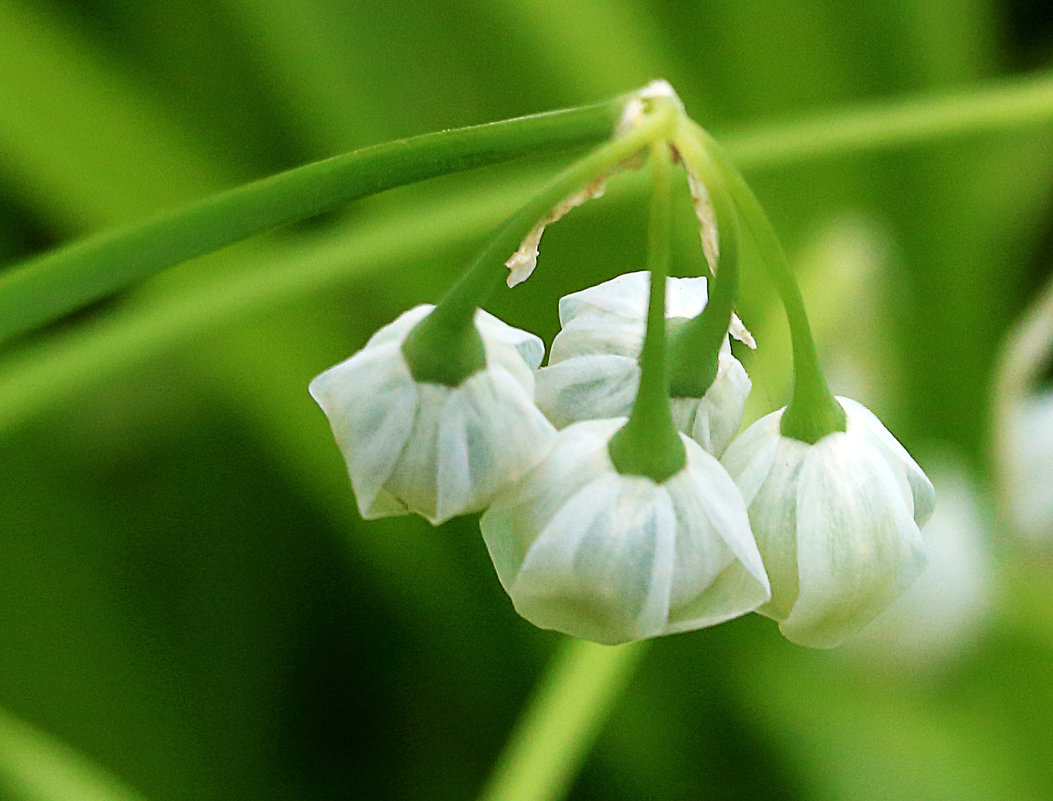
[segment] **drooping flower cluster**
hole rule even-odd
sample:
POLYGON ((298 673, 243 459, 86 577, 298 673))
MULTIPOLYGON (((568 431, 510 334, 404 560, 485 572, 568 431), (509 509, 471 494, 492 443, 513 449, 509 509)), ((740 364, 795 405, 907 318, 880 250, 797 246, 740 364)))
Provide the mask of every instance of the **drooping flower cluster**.
MULTIPOLYGON (((459 313, 463 292, 438 307, 415 307, 374 335, 360 352, 314 379, 310 391, 326 414, 345 458, 363 517, 419 513, 435 524, 464 513, 484 511, 479 525, 500 581, 520 615, 541 627, 609 644, 710 626, 754 610, 776 619, 788 640, 815 647, 834 646, 878 616, 920 573, 924 558, 920 529, 934 509, 933 486, 910 456, 873 415, 856 402, 830 395, 815 357, 799 297, 786 296, 800 387, 787 407, 764 417, 738 436, 751 379, 731 351, 729 333, 752 347, 752 338, 731 311, 737 276, 734 253, 738 216, 750 202, 730 204, 722 175, 676 105, 674 135, 649 144, 656 176, 651 229, 652 252, 668 253, 658 225, 671 152, 688 173, 712 278, 668 279, 661 261, 649 262, 650 271, 630 273, 564 297, 559 305, 561 327, 543 368, 544 344, 532 334, 512 328, 484 312, 459 313), (456 369, 434 369, 445 357, 456 361, 456 369)), ((506 264, 517 282, 534 268, 541 229, 599 186, 567 180, 558 186, 556 211, 522 232, 527 263, 515 256, 506 264)), ((606 180, 626 159, 626 151, 612 146, 611 156, 587 180, 606 180)), ((649 118, 645 102, 618 129, 623 137, 649 118)), ((671 88, 663 84, 645 97, 669 105, 671 88)))

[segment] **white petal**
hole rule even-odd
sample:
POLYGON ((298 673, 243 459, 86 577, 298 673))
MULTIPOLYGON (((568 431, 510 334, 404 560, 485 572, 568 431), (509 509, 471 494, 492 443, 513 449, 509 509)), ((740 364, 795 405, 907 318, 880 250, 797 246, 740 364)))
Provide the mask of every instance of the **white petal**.
POLYGON ((596 355, 573 358, 542 369, 536 375, 535 402, 553 424, 560 428, 582 420, 601 419, 627 416, 632 407, 639 382, 640 368, 635 360, 619 356, 596 355))
POLYGON ((568 499, 531 546, 510 592, 519 613, 536 624, 607 644, 614 644, 661 633, 666 618, 671 577, 671 533, 676 526, 668 496, 649 479, 621 476, 612 471, 594 480, 568 499))
POLYGON ((481 309, 476 312, 474 319, 477 329, 484 340, 484 345, 489 341, 502 343, 514 347, 525 364, 532 370, 536 369, 540 366, 544 356, 545 347, 543 341, 535 335, 527 331, 516 328, 507 324, 498 318, 481 309))
POLYGON ((562 297, 559 302, 559 314, 561 326, 565 326, 574 318, 585 315, 613 316, 633 320, 645 319, 648 307, 649 271, 638 271, 623 274, 600 284, 562 297))
POLYGON ((759 613, 781 620, 788 616, 798 596, 798 556, 796 542, 796 513, 797 483, 802 463, 811 447, 805 443, 782 437, 779 428, 783 409, 760 419, 731 443, 721 460, 743 495, 748 507, 751 527, 771 583, 772 593, 771 601, 758 609, 759 613))
POLYGON ((780 409, 757 420, 741 434, 735 438, 720 459, 721 463, 738 486, 747 505, 751 505, 753 500, 772 468, 779 439, 781 417, 785 409, 780 409))
POLYGON ((767 577, 749 527, 745 504, 730 477, 715 459, 685 439, 688 456, 687 468, 666 482, 678 515, 678 569, 667 632, 684 631, 716 624, 753 610, 770 597, 767 577))
POLYGON ((393 471, 413 430, 418 401, 417 388, 399 351, 399 342, 390 342, 365 349, 323 373, 311 382, 309 390, 328 417, 337 443, 349 465, 349 470, 360 511, 367 519, 406 512, 390 502, 375 504, 378 494, 393 471))
POLYGON ((560 432, 549 458, 539 463, 519 481, 511 484, 497 496, 480 521, 483 536, 503 587, 509 591, 529 546, 566 500, 583 486, 603 473, 608 465, 607 446, 610 437, 626 420, 583 421, 560 432))
MULTIPOLYGON (((416 385, 418 399, 412 421, 412 430, 391 472, 383 486, 386 492, 409 509, 422 515, 431 521, 436 521, 438 511, 440 426, 447 404, 456 393, 450 388, 439 384, 421 383, 416 385)), ((352 479, 356 488, 372 480, 370 463, 353 454, 352 467, 352 479)), ((388 394, 378 394, 375 404, 379 405, 388 401, 388 394)), ((377 451, 391 447, 378 439, 376 447, 377 451)), ((363 428, 357 433, 360 438, 370 437, 371 433, 363 428)))
POLYGON ((635 360, 640 354, 645 332, 645 322, 643 318, 638 319, 606 318, 593 315, 585 315, 569 322, 555 337, 551 349, 549 361, 550 366, 566 359, 584 355, 603 354, 625 356, 635 360))
POLYGON ((800 471, 797 499, 796 522, 800 591, 791 613, 779 628, 791 641, 814 647, 832 647, 874 618, 919 575, 925 559, 920 533, 900 493, 896 479, 881 453, 863 438, 834 433, 812 446, 800 471))
POLYGON ((439 523, 454 516, 483 509, 502 486, 516 481, 544 457, 554 441, 555 430, 523 393, 513 377, 498 367, 470 377, 451 396, 445 407, 439 433, 438 500, 434 522, 439 523))
MULTIPOLYGON (((719 458, 740 429, 746 403, 752 384, 740 362, 728 353, 721 352, 718 358, 718 371, 713 383, 701 399, 697 399, 698 405, 690 425, 678 426, 680 430, 688 434, 708 452, 719 458)), ((673 399, 674 405, 687 399, 673 399)))
POLYGON ((890 465, 898 465, 903 472, 911 490, 912 500, 912 514, 918 526, 924 526, 930 517, 935 506, 935 492, 931 482, 915 461, 901 444, 885 427, 876 416, 860 403, 848 398, 838 397, 838 401, 841 405, 850 421, 865 428, 868 437, 885 455, 890 465))
POLYGON ((379 345, 396 341, 400 343, 408 336, 412 329, 428 315, 435 307, 430 304, 422 304, 408 310, 402 314, 395 320, 381 328, 372 335, 362 350, 370 349, 379 345))
POLYGON ((671 278, 667 280, 665 314, 666 318, 684 318, 691 319, 699 315, 706 306, 708 297, 707 282, 706 277, 690 277, 686 278, 671 278))

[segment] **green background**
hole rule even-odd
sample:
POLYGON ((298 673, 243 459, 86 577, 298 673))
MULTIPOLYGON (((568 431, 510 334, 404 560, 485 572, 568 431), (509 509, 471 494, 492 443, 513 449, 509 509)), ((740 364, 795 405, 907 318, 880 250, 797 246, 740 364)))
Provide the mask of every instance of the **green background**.
MULTIPOLYGON (((415 517, 362 523, 325 419, 306 393, 308 379, 360 347, 370 333, 412 305, 436 300, 492 229, 561 163, 554 159, 506 166, 404 188, 181 266, 4 349, 0 370, 0 705, 63 740, 157 801, 397 798, 460 799, 476 796, 559 636, 519 620, 498 584, 473 518, 434 529, 415 517)), ((347 0, 0 1, 0 264, 301 163, 398 137, 606 99, 663 76, 677 88, 690 114, 718 136, 760 129, 769 121, 1042 70, 1052 59, 1053 22, 1027 5, 973 0, 580 0, 473 0, 370 3, 347 0)), ((975 639, 934 666, 794 647, 757 616, 654 643, 571 789, 571 799, 1053 799, 1053 563, 992 528, 994 596, 975 639)), ((835 392, 841 374, 920 460, 954 458, 976 477, 982 503, 989 499, 988 424, 991 366, 1005 330, 1050 273, 1053 140, 1049 130, 978 135, 862 155, 821 157, 747 173, 800 273, 820 337, 835 392), (848 222, 881 290, 862 293, 828 237, 848 222)), ((547 232, 538 271, 528 284, 494 297, 489 311, 552 341, 558 296, 644 265, 645 184, 630 176, 547 232)), ((747 364, 754 382, 753 416, 783 404, 788 373, 784 325, 762 273, 747 268, 740 312, 762 344, 747 364)), ((702 267, 685 190, 681 192, 674 274, 693 274, 702 267)))

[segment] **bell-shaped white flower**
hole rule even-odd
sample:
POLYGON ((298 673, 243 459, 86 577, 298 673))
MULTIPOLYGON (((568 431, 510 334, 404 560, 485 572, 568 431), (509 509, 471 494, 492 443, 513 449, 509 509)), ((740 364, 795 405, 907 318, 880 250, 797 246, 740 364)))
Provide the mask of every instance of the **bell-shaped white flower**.
POLYGON ((770 597, 767 578, 750 529, 744 501, 724 468, 693 441, 681 434, 687 453, 686 466, 661 484, 647 477, 619 474, 610 460, 608 444, 625 420, 584 421, 563 429, 548 456, 529 474, 500 494, 480 521, 482 532, 500 580, 521 615, 536 625, 608 645, 712 625, 752 610, 770 597))
POLYGON ((436 525, 452 517, 483 509, 502 486, 520 477, 543 457, 557 433, 533 403, 534 373, 543 356, 544 345, 536 336, 509 326, 480 309, 474 319, 484 347, 486 366, 455 387, 415 381, 401 350, 408 333, 435 307, 422 305, 408 311, 373 335, 362 350, 316 377, 309 386, 312 395, 328 417, 337 442, 347 462, 361 515, 367 519, 417 512, 436 525))
MULTIPOLYGON (((538 372, 536 398, 539 408, 560 428, 577 421, 627 416, 632 407, 640 379, 639 356, 645 332, 650 273, 643 271, 626 274, 562 298, 558 304, 562 329, 553 342, 548 366, 538 372)), ((707 451, 719 457, 739 429, 751 382, 726 341, 718 357, 718 370, 713 383, 702 398, 671 398, 672 412, 677 428, 697 441, 707 451)), ((690 319, 700 314, 707 301, 706 278, 667 279, 666 319, 690 319)), ((741 338, 749 334, 737 323, 741 338)))
POLYGON ((874 618, 916 579, 924 564, 924 549, 920 530, 935 507, 933 485, 906 451, 869 410, 850 399, 838 398, 846 416, 846 431, 828 434, 813 445, 781 435, 780 428, 783 409, 761 418, 730 445, 722 460, 748 504, 751 524, 772 584, 772 600, 756 611, 780 621, 780 630, 791 642, 814 647, 832 647, 874 618))

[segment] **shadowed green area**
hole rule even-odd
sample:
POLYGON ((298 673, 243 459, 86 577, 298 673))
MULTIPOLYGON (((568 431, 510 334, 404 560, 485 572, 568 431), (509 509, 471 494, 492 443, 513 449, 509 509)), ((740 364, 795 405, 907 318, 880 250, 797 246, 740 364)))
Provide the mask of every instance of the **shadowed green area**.
MULTIPOLYGON (((362 523, 325 419, 307 396, 306 383, 408 307, 440 298, 497 227, 568 161, 556 157, 413 185, 174 268, 0 352, 0 706, 154 801, 382 798, 476 798, 559 638, 519 620, 499 586, 472 518, 434 530, 416 518, 362 523)), ((0 265, 301 164, 401 137, 604 100, 663 76, 677 88, 690 114, 724 143, 770 216, 798 276, 832 391, 860 397, 919 458, 949 448, 984 480, 990 368, 1002 334, 1050 271, 1053 134, 1041 125, 1002 131, 1007 115, 1025 117, 1044 101, 1053 50, 1050 12, 995 0, 662 1, 345 3, 339 0, 203 2, 0 0, 0 265), (946 114, 969 114, 985 89, 1020 83, 1022 94, 963 137, 896 116, 901 98, 947 97, 946 114), (886 138, 865 147, 843 137, 878 120, 886 138)), ((935 665, 842 651, 820 654, 786 644, 769 621, 754 617, 653 643, 588 755, 556 740, 538 743, 585 759, 570 799, 1040 799, 1052 785, 1053 565, 995 529, 994 599, 973 640, 935 665)), ((646 175, 627 174, 545 234, 536 275, 514 291, 497 291, 487 309, 552 341, 559 296, 646 264, 646 175)), ((747 362, 754 416, 784 404, 790 375, 785 325, 761 261, 743 244, 739 312, 762 346, 747 362)), ((674 188, 673 276, 704 270, 685 187, 674 188)), ((5 782, 0 770, 0 800, 30 798, 5 782)), ((553 719, 580 720, 571 707, 553 719)))

